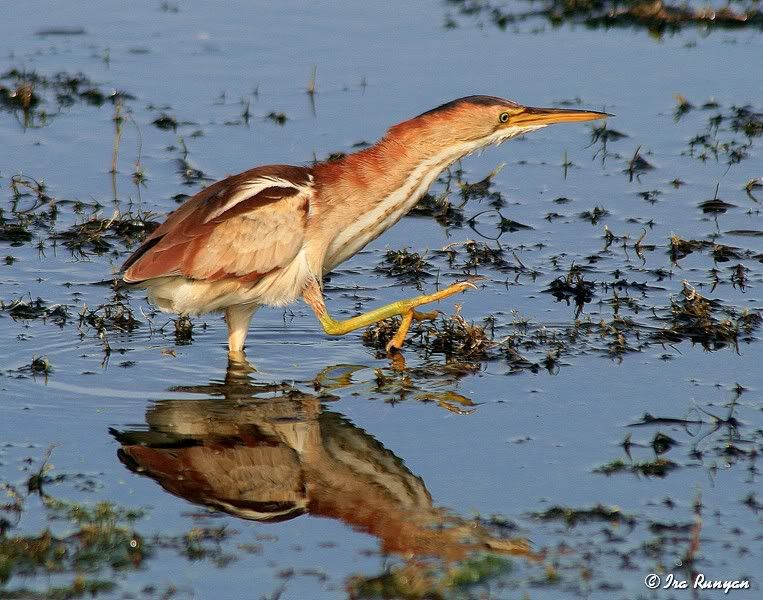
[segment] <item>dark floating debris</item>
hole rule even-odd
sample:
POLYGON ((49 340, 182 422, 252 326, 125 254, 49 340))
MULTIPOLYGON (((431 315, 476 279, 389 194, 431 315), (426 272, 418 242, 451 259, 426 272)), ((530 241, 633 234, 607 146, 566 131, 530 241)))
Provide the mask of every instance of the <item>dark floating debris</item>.
POLYGON ((729 235, 743 237, 763 237, 763 230, 756 230, 737 229, 733 230, 725 231, 725 235, 729 235))
POLYGON ((286 114, 282 112, 275 112, 275 111, 267 114, 265 118, 279 125, 283 126, 287 122, 288 118, 286 114))
POLYGON ((671 262, 675 263, 696 251, 711 247, 713 246, 712 242, 697 240, 685 240, 674 234, 670 238, 668 251, 670 256, 671 262))
POLYGON ((57 304, 51 305, 39 297, 35 300, 16 299, 7 304, 0 300, 0 312, 5 312, 14 320, 33 320, 40 319, 44 321, 50 321, 62 328, 69 320, 69 311, 66 305, 57 304))
POLYGON ((723 214, 728 210, 737 206, 717 198, 713 198, 699 203, 698 206, 704 213, 719 214, 723 214))
POLYGON ((575 318, 578 318, 582 312, 585 305, 593 300, 595 286, 594 282, 585 280, 581 268, 573 264, 570 268, 566 276, 557 278, 551 282, 548 288, 542 291, 552 294, 558 301, 564 301, 569 305, 572 300, 576 308, 575 318))
POLYGON ((48 376, 53 372, 53 367, 46 355, 42 357, 33 356, 31 362, 15 370, 15 372, 23 376, 27 373, 33 377, 42 376, 47 380, 48 376))
POLYGON ((631 473, 648 477, 664 478, 672 471, 680 467, 679 465, 668 459, 660 457, 651 461, 639 462, 628 462, 618 459, 594 469, 594 473, 598 473, 606 475, 611 475, 621 473, 631 473))
POLYGON ((181 345, 189 345, 193 340, 193 322, 187 315, 183 315, 176 319, 173 319, 176 344, 181 345))
POLYGON ((461 227, 465 220, 463 206, 456 206, 450 202, 448 193, 444 193, 437 196, 427 193, 421 198, 417 204, 409 214, 413 216, 424 216, 434 218, 437 223, 444 227, 461 227))
POLYGON ((608 507, 598 504, 590 508, 578 509, 560 506, 553 506, 546 510, 541 512, 531 513, 534 518, 545 521, 561 521, 570 527, 575 527, 576 525, 594 522, 602 522, 616 524, 620 524, 632 527, 636 525, 636 517, 622 513, 618 507, 608 507))
POLYGON ((176 119, 170 115, 166 113, 161 113, 160 116, 153 120, 152 124, 159 129, 164 130, 170 130, 176 132, 178 127, 178 123, 176 119))
POLYGON ((493 247, 483 241, 468 240, 446 245, 440 252, 446 256, 450 268, 457 268, 469 273, 476 273, 480 267, 488 266, 500 271, 513 271, 518 270, 508 263, 504 257, 506 251, 499 245, 493 247))
POLYGON ((470 183, 459 179, 457 182, 464 202, 471 200, 486 200, 496 208, 500 208, 504 203, 500 192, 490 190, 494 177, 500 173, 505 164, 500 164, 484 178, 476 183, 470 183))
POLYGON ((44 37, 53 36, 74 36, 85 35, 86 31, 83 27, 75 26, 60 26, 56 27, 52 27, 41 29, 35 32, 36 36, 44 37))
POLYGON ((609 213, 606 209, 602 207, 597 206, 592 209, 588 211, 580 212, 579 217, 583 220, 589 221, 592 225, 596 225, 602 217, 606 217, 609 213))
POLYGON ((653 170, 655 167, 645 159, 643 157, 640 152, 641 148, 639 145, 635 151, 633 156, 629 161, 626 168, 623 172, 629 175, 629 181, 631 181, 635 178, 638 179, 643 174, 650 170, 653 170))

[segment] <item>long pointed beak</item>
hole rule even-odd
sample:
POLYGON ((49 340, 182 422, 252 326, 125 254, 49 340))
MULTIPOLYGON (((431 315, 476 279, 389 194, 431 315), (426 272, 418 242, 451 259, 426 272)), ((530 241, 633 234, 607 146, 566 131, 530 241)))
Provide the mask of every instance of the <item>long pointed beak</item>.
POLYGON ((610 114, 605 112, 589 111, 573 109, 551 108, 525 107, 525 110, 513 116, 509 122, 513 125, 529 126, 538 125, 546 125, 564 122, 570 122, 587 121, 607 118, 610 114))

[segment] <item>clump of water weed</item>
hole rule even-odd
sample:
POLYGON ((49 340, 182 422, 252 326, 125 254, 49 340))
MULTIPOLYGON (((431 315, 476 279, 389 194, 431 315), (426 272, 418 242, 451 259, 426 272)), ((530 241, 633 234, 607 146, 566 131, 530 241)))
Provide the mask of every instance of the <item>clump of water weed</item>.
POLYGON ((511 265, 504 259, 505 249, 499 244, 493 247, 484 242, 472 240, 465 241, 446 245, 441 251, 447 256, 449 266, 462 269, 467 272, 475 272, 481 267, 490 267, 500 270, 510 269, 511 265))
POLYGON ((128 248, 141 240, 159 225, 158 221, 153 220, 153 213, 148 212, 130 213, 122 214, 116 210, 110 220, 99 216, 94 216, 63 231, 51 235, 52 239, 62 240, 65 246, 77 256, 84 257, 91 253, 102 254, 113 249, 113 244, 116 240, 128 248))
POLYGON ((625 514, 617 507, 608 507, 598 504, 590 508, 578 509, 560 506, 553 506, 546 510, 541 512, 537 512, 532 514, 534 518, 545 521, 563 521, 568 527, 573 527, 580 523, 601 522, 616 524, 623 524, 633 527, 636 523, 635 517, 625 514))
POLYGON ((178 121, 172 116, 166 113, 161 113, 157 118, 152 121, 152 124, 159 129, 164 130, 170 130, 176 133, 178 126, 178 121))
POLYGON ((592 209, 588 211, 585 211, 579 214, 579 217, 584 220, 589 221, 593 225, 598 224, 599 220, 603 217, 607 216, 609 213, 604 207, 597 206, 592 209))
POLYGON ((476 183, 472 183, 465 181, 459 179, 457 182, 459 186, 461 195, 464 203, 470 200, 485 200, 495 208, 499 208, 505 204, 499 191, 491 191, 491 186, 494 178, 503 168, 505 164, 500 164, 484 178, 476 183))
POLYGON ((376 266, 375 270, 387 276, 396 278, 402 282, 418 284, 422 280, 433 275, 428 271, 433 267, 424 257, 417 253, 409 251, 406 247, 400 250, 387 250, 381 263, 376 266))
POLYGON ((193 340, 193 323, 187 315, 183 315, 176 319, 173 319, 176 344, 180 345, 185 345, 190 344, 193 340))
POLYGON ((719 112, 709 117, 705 131, 696 135, 689 140, 689 149, 684 153, 703 161, 710 159, 719 160, 723 157, 728 165, 732 165, 738 163, 747 158, 756 138, 763 136, 763 113, 748 105, 743 106, 732 106, 728 110, 719 112))
POLYGON ((85 303, 79 314, 78 328, 82 336, 92 331, 102 342, 106 358, 111 354, 112 350, 109 340, 109 333, 113 332, 120 333, 130 333, 140 326, 141 322, 136 318, 130 306, 126 301, 127 297, 124 293, 122 288, 115 286, 111 301, 97 306, 91 309, 85 303))
POLYGON ((672 342, 688 339, 703 346, 706 350, 716 350, 731 344, 736 346, 740 333, 750 333, 760 325, 762 318, 758 313, 746 311, 738 315, 727 309, 725 311, 717 301, 706 299, 693 287, 688 282, 684 281, 680 300, 671 299, 671 324, 657 333, 657 338, 672 342), (722 310, 724 314, 720 317, 716 314, 722 310))
POLYGON ((671 262, 675 263, 692 253, 712 246, 711 242, 696 240, 687 240, 683 239, 679 236, 674 234, 670 237, 668 251, 670 256, 671 262))
POLYGON ((59 304, 51 305, 39 297, 33 301, 30 296, 29 300, 19 298, 14 300, 7 304, 0 300, 0 312, 5 312, 14 320, 33 320, 40 319, 46 321, 50 321, 59 326, 62 327, 66 324, 69 318, 68 306, 59 304))
POLYGON ((33 375, 42 375, 46 377, 53 372, 53 368, 47 357, 40 357, 34 356, 30 364, 22 367, 21 371, 25 371, 30 373, 33 375))
POLYGON ((134 97, 124 92, 111 90, 105 91, 81 73, 59 72, 49 76, 33 71, 20 70, 14 68, 0 75, 0 109, 15 115, 24 128, 44 127, 63 110, 79 101, 89 105, 98 107, 116 99, 130 99, 134 97))
POLYGON ((594 473, 609 475, 620 473, 628 473, 639 474, 648 477, 653 477, 664 478, 668 473, 680 467, 679 465, 668 459, 660 457, 651 461, 637 462, 628 462, 618 459, 594 469, 594 473))
POLYGON ((425 216, 434 218, 437 223, 444 227, 458 227, 462 226, 465 218, 463 208, 463 204, 457 206, 450 202, 448 192, 435 196, 428 193, 423 196, 409 214, 413 216, 425 216))

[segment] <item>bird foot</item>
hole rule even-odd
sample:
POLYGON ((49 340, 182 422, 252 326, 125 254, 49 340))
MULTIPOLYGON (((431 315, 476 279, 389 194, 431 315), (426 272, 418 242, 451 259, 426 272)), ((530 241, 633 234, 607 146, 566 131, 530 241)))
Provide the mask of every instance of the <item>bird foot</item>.
POLYGON ((467 280, 455 283, 441 290, 432 294, 419 296, 404 302, 408 304, 409 309, 402 313, 402 320, 397 332, 390 341, 386 344, 386 350, 389 354, 401 350, 412 321, 432 320, 436 318, 440 311, 419 312, 414 309, 416 307, 438 301, 470 289, 478 289, 474 282, 482 278, 480 277, 472 277, 467 280))
POLYGON ((400 351, 404 343, 405 338, 409 330, 410 326, 414 320, 418 322, 426 320, 435 320, 441 312, 436 310, 425 312, 420 312, 412 309, 404 314, 399 328, 395 335, 387 344, 385 348, 388 354, 400 351))

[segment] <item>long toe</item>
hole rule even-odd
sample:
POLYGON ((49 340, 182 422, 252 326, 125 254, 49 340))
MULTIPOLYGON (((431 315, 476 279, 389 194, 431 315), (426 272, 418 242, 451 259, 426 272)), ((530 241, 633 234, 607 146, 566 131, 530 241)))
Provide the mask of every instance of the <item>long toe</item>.
POLYGON ((394 337, 387 343, 386 348, 388 354, 401 349, 404 343, 405 339, 415 315, 415 310, 410 310, 402 315, 401 323, 394 337))

